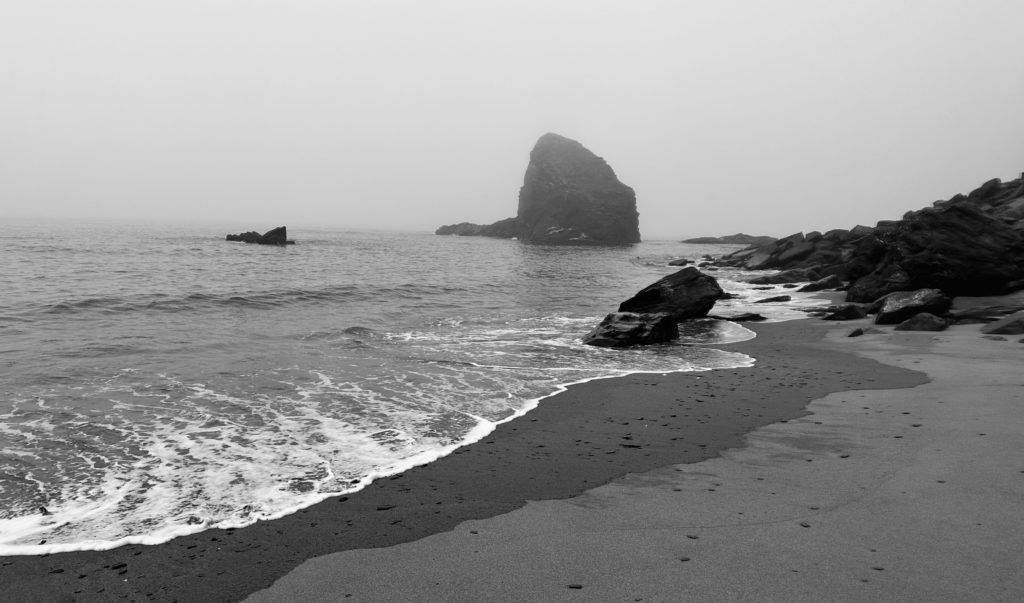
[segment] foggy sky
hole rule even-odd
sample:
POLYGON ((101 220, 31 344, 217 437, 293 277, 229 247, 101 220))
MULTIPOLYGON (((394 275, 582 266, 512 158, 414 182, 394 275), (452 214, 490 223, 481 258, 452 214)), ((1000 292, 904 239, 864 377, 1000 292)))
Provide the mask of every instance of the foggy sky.
POLYGON ((537 138, 550 131, 575 139, 608 161, 622 181, 636 189, 643 237, 666 238, 738 232, 773 235, 874 223, 971 189, 991 177, 1016 178, 1024 168, 1024 3, 1017 0, 909 1, 541 1, 489 2, 469 0, 383 2, 231 0, 157 1, 121 0, 29 1, 0 5, 0 215, 222 223, 239 231, 273 226, 425 230, 457 221, 490 222, 513 215, 529 152, 537 138))

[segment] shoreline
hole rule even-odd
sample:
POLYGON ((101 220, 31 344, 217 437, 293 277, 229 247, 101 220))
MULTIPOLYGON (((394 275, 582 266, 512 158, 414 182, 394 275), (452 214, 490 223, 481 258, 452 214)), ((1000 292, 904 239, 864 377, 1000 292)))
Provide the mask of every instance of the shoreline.
POLYGON ((153 546, 129 545, 106 551, 89 551, 0 558, 0 586, 6 600, 96 600, 127 599, 236 601, 267 587, 306 560, 338 551, 392 546, 450 530, 464 521, 489 518, 521 508, 530 500, 566 499, 623 476, 681 463, 695 463, 743 445, 743 436, 758 427, 802 417, 809 402, 835 391, 906 388, 926 382, 924 375, 837 350, 820 343, 830 325, 809 319, 753 326, 756 338, 719 347, 755 357, 754 367, 696 372, 660 374, 642 373, 581 383, 543 400, 537 408, 513 421, 504 423, 483 439, 431 463, 377 481, 353 495, 332 498, 285 517, 234 530, 209 530, 153 546))
POLYGON ((699 463, 675 465, 628 475, 569 499, 532 501, 517 511, 485 520, 464 522, 454 530, 390 548, 349 551, 312 559, 245 603, 277 601, 394 600, 455 601, 501 600, 630 601, 1019 601, 1024 593, 1024 577, 1019 570, 1024 544, 1023 524, 1024 466, 1018 453, 1024 445, 1023 342, 981 337, 977 325, 963 325, 941 332, 885 332, 849 340, 843 327, 828 330, 827 346, 927 374, 931 380, 915 388, 840 391, 812 401, 801 419, 762 426, 746 436, 744 446, 699 463))

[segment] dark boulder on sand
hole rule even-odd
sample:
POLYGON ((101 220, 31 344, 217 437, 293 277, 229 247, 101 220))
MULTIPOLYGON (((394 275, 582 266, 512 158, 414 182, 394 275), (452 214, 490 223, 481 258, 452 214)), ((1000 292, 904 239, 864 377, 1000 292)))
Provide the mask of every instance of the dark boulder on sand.
POLYGON ((952 300, 941 291, 936 289, 921 289, 914 291, 903 291, 890 294, 883 301, 875 320, 875 324, 898 324, 920 313, 925 312, 937 315, 945 314, 950 308, 952 300))
POLYGON ((1006 334, 1011 335, 1024 333, 1024 311, 1020 311, 1006 317, 991 323, 982 328, 981 332, 987 334, 1006 334))
POLYGON ((836 308, 832 311, 822 317, 823 320, 836 321, 855 320, 864 318, 868 315, 866 311, 860 304, 846 304, 836 308))
POLYGON ((653 313, 669 313, 678 321, 693 318, 705 317, 717 300, 723 298, 724 292, 713 277, 704 274, 694 267, 686 267, 646 287, 629 299, 621 303, 618 310, 622 312, 653 313))
POLYGON ((766 320, 768 319, 760 313, 743 313, 732 315, 709 315, 708 318, 719 320, 724 320, 734 322, 758 322, 766 320))
POLYGON ((894 330, 901 331, 943 331, 948 327, 949 323, 944 319, 927 312, 922 312, 902 322, 896 326, 894 330))
POLYGON ((843 286, 843 281, 837 276, 833 274, 803 286, 797 289, 798 292, 813 292, 822 291, 828 289, 836 289, 843 286))
POLYGON ((440 227, 435 233, 516 238, 529 243, 562 245, 628 245, 640 242, 635 194, 632 188, 620 182, 609 165, 578 142, 549 132, 540 138, 530 154, 530 159, 519 194, 518 212, 516 216, 488 225, 464 223, 440 227))
POLYGON ((626 347, 640 345, 649 345, 673 340, 679 337, 678 323, 672 315, 667 313, 649 313, 615 312, 607 315, 594 329, 584 336, 582 340, 584 344, 601 347, 626 347))
POLYGON ((253 244, 272 245, 282 245, 293 244, 295 242, 287 239, 287 231, 285 226, 281 226, 272 229, 262 234, 255 231, 251 231, 238 234, 230 234, 226 235, 226 240, 253 244))
POLYGON ((750 279, 747 282, 758 285, 789 284, 801 282, 816 281, 820 279, 822 275, 813 267, 811 268, 799 268, 781 271, 775 274, 761 276, 750 279))

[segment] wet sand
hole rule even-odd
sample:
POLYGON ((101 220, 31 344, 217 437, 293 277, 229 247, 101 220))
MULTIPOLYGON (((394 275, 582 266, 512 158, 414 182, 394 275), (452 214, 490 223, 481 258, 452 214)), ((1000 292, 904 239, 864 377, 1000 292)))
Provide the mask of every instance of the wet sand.
MULTIPOLYGON (((399 550, 393 546, 451 532, 465 522, 503 516, 531 502, 569 499, 620 478, 680 464, 698 463, 744 444, 744 436, 756 428, 803 417, 807 403, 835 392, 908 388, 927 382, 925 374, 881 362, 821 340, 829 327, 818 321, 805 320, 755 326, 757 339, 724 347, 757 357, 755 367, 706 372, 631 376, 584 383, 543 401, 537 409, 521 419, 503 425, 484 440, 433 463, 375 483, 359 493, 329 500, 287 517, 235 530, 213 530, 154 546, 128 546, 108 551, 0 558, 0 601, 237 601, 266 588, 308 560, 336 552, 362 549, 399 550)), ((322 581, 317 595, 336 601, 340 591, 322 581)), ((306 599, 287 589, 281 597, 264 592, 264 600, 306 599)), ((499 575, 512 569, 507 560, 490 572, 499 575)), ((396 584, 406 584, 392 571, 380 573, 396 584)), ((441 598, 460 596, 450 585, 441 598)))

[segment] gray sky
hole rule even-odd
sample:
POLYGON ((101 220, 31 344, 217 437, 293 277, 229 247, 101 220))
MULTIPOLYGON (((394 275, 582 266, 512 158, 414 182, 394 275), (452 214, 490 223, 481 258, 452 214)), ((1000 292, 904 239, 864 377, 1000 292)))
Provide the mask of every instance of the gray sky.
POLYGON ((609 162, 622 181, 636 189, 643 237, 664 238, 737 232, 772 235, 873 223, 970 189, 991 177, 1014 178, 1024 169, 1024 3, 1019 0, 711 1, 414 1, 388 2, 229 0, 33 0, 0 3, 0 216, 118 217, 131 220, 214 221, 240 230, 306 226, 427 230, 456 221, 490 222, 513 215, 529 152, 537 138, 549 130, 577 140, 609 162))

